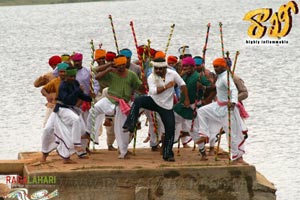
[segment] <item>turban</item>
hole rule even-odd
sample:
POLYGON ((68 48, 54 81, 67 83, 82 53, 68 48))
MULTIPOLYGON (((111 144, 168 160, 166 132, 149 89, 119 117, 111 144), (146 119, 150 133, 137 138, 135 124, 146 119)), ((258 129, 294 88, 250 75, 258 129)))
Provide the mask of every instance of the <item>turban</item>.
POLYGON ((194 57, 195 63, 196 65, 200 65, 203 64, 203 58, 199 56, 195 56, 197 57, 194 57))
POLYGON ((227 68, 227 63, 225 59, 223 58, 218 58, 213 61, 213 66, 217 66, 227 68))
POLYGON ((66 54, 62 54, 64 55, 61 55, 61 62, 69 62, 70 60, 70 55, 66 54))
POLYGON ((176 64, 178 62, 178 58, 175 56, 168 56, 167 61, 168 64, 176 64))
POLYGON ((113 61, 116 56, 116 53, 114 52, 109 51, 107 52, 105 57, 106 61, 111 62, 113 61))
POLYGON ((145 48, 145 54, 147 57, 150 53, 150 55, 152 57, 154 57, 154 56, 156 52, 157 51, 151 48, 150 47, 150 52, 149 54, 148 48, 149 49, 146 45, 142 45, 138 47, 138 53, 141 57, 143 55, 144 51, 144 46, 145 48))
POLYGON ((195 66, 195 62, 193 58, 191 57, 186 57, 182 59, 182 65, 190 65, 195 66))
POLYGON ((164 60, 166 56, 164 52, 160 51, 156 51, 155 56, 154 54, 154 59, 160 58, 164 58, 164 60))
POLYGON ((123 55, 127 58, 131 58, 132 54, 131 50, 127 49, 123 49, 119 51, 121 52, 118 54, 123 55))
POLYGON ((60 56, 56 55, 51 57, 50 57, 48 62, 51 67, 55 66, 61 62, 62 61, 60 56))
POLYGON ((70 67, 66 69, 66 75, 69 76, 76 76, 77 70, 76 68, 70 68, 70 67))
POLYGON ((127 58, 124 56, 119 56, 121 57, 114 58, 114 65, 116 66, 125 65, 127 62, 127 58))
POLYGON ((158 59, 153 59, 155 60, 151 61, 151 63, 153 66, 154 67, 159 67, 159 68, 163 67, 167 67, 167 64, 164 58, 156 58, 158 59))
POLYGON ((83 55, 80 53, 76 53, 72 55, 71 58, 73 61, 81 61, 83 59, 83 55))
POLYGON ((96 49, 94 53, 94 60, 97 60, 101 58, 105 58, 106 54, 106 51, 102 49, 96 49))
POLYGON ((66 63, 62 62, 61 64, 60 62, 57 66, 58 71, 60 71, 64 70, 64 71, 70 66, 66 63))

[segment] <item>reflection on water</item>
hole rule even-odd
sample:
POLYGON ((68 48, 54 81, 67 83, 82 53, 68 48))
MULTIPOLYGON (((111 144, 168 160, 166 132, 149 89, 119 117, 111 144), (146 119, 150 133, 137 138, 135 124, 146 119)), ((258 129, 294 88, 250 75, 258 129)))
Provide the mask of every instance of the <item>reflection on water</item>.
MULTIPOLYGON (((105 49, 115 51, 115 46, 108 15, 112 14, 118 42, 120 48, 128 47, 134 50, 134 44, 129 23, 133 19, 139 45, 145 43, 150 39, 152 48, 164 50, 166 45, 171 25, 176 24, 168 53, 177 55, 177 49, 183 45, 190 45, 193 55, 201 55, 205 39, 207 22, 211 22, 211 27, 206 55, 208 68, 212 69, 210 64, 214 57, 221 56, 221 48, 218 23, 222 20, 223 26, 224 42, 225 50, 230 51, 232 58, 238 49, 241 53, 238 59, 236 73, 244 79, 249 90, 249 97, 244 103, 251 117, 246 121, 249 127, 249 138, 247 142, 245 159, 252 164, 270 180, 275 183, 278 190, 277 195, 280 200, 296 199, 300 194, 300 190, 296 186, 300 183, 300 178, 295 175, 299 173, 299 132, 300 116, 298 112, 300 108, 299 87, 300 74, 298 70, 300 43, 298 39, 300 28, 299 23, 295 23, 287 39, 290 44, 283 46, 268 45, 264 46, 245 45, 249 23, 242 20, 245 12, 262 7, 272 7, 275 11, 286 1, 252 1, 242 2, 234 0, 224 1, 220 3, 215 0, 211 1, 202 1, 192 0, 187 3, 178 0, 172 1, 150 1, 143 0, 139 1, 105 2, 32 6, 0 7, 0 40, 1 64, 0 83, 1 87, 0 142, 0 159, 16 159, 19 151, 39 151, 41 146, 41 127, 45 110, 45 99, 40 93, 40 89, 33 88, 33 79, 51 69, 47 65, 48 58, 53 55, 81 51, 84 55, 84 64, 88 66, 90 59, 89 41, 93 38, 96 44, 102 42, 105 49)), ((148 146, 141 142, 146 135, 146 130, 139 134, 139 146, 148 146)), ((101 138, 101 148, 105 147, 105 139, 101 138)), ((299 16, 294 16, 293 22, 299 21, 299 16)))

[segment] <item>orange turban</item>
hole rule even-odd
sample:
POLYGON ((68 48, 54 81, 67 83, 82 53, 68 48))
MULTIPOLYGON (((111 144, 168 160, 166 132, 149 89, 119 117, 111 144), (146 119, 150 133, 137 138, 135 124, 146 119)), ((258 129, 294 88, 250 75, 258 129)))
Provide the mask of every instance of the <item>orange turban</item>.
POLYGON ((178 62, 178 58, 175 56, 168 56, 167 61, 168 64, 176 64, 178 62))
POLYGON ((96 60, 100 58, 105 58, 106 54, 106 51, 103 49, 96 49, 94 53, 94 59, 96 60))
POLYGON ((118 57, 114 59, 114 65, 116 66, 125 65, 127 62, 127 58, 124 56, 120 56, 122 57, 118 57))
POLYGON ((160 58, 164 58, 164 60, 166 56, 164 52, 160 51, 157 51, 154 56, 154 59, 160 58))
POLYGON ((227 68, 227 64, 225 59, 223 58, 218 58, 213 61, 213 66, 217 66, 227 68))

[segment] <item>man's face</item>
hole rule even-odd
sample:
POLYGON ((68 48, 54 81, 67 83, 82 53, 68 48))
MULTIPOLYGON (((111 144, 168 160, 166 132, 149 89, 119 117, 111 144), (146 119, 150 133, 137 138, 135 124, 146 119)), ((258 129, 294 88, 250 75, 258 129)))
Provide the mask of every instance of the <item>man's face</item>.
POLYGON ((225 71, 226 71, 226 68, 225 68, 221 66, 214 66, 214 71, 215 69, 216 74, 220 74, 225 71))
POLYGON ((155 74, 162 77, 166 72, 166 67, 154 67, 155 74))
POLYGON ((65 70, 60 70, 59 72, 59 76, 61 80, 64 80, 65 78, 65 70))
POLYGON ((76 78, 76 76, 72 76, 68 75, 66 77, 67 82, 73 82, 76 78))
POLYGON ((74 67, 78 69, 81 69, 82 67, 82 60, 78 61, 73 61, 74 63, 74 67))
POLYGON ((96 61, 98 65, 102 65, 105 64, 105 58, 100 58, 96 60, 96 61))
POLYGON ((192 65, 182 65, 182 69, 185 73, 189 75, 193 72, 194 66, 192 65))
POLYGON ((199 72, 204 70, 204 64, 199 64, 201 65, 196 65, 196 68, 195 66, 196 71, 198 71, 199 72))
POLYGON ((126 64, 122 64, 124 65, 120 65, 116 67, 117 71, 121 73, 125 71, 126 69, 126 64))

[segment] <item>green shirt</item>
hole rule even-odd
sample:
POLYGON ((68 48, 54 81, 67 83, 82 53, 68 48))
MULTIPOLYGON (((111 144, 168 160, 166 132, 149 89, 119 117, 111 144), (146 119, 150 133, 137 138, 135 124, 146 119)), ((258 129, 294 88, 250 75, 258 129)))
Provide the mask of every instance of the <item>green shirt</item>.
MULTIPOLYGON (((142 83, 141 81, 135 73, 129 70, 126 77, 121 77, 115 73, 111 72, 110 72, 100 79, 99 83, 103 83, 108 85, 108 94, 116 97, 124 99, 127 102, 129 102, 133 93, 133 91, 138 89, 142 83)), ((116 101, 112 99, 109 99, 114 103, 116 103, 116 101)))
MULTIPOLYGON (((197 92, 197 84, 199 81, 202 85, 207 86, 208 86, 211 84, 205 76, 201 76, 201 78, 199 74, 197 71, 194 71, 194 73, 190 75, 189 76, 185 75, 182 77, 186 84, 187 90, 188 88, 188 93, 191 105, 192 104, 194 104, 196 99, 201 100, 203 94, 202 90, 201 90, 197 92)), ((183 94, 181 94, 180 102, 175 105, 173 109, 174 109, 174 111, 185 119, 187 119, 191 120, 195 117, 193 109, 189 107, 189 108, 184 107, 184 105, 183 104, 185 99, 183 94)))

